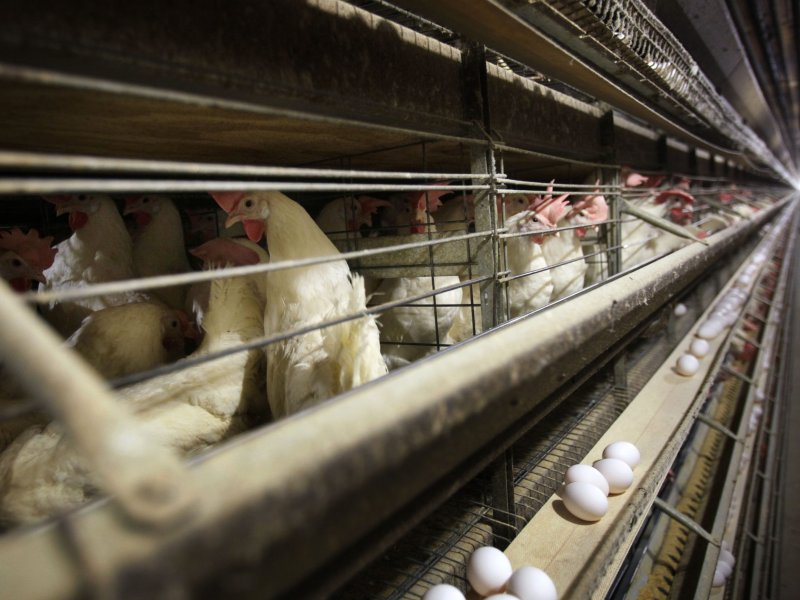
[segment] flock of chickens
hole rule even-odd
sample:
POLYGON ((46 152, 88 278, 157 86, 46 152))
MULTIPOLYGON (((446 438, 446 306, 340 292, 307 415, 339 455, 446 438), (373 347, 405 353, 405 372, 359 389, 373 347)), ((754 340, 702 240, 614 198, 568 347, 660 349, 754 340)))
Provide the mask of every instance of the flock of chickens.
MULTIPOLYGON (((210 193, 227 215, 226 228, 240 223, 247 237, 213 239, 190 251, 207 269, 301 260, 300 265, 246 276, 217 278, 212 281, 54 302, 41 306, 42 316, 65 338, 65 344, 81 354, 103 377, 111 380, 184 359, 189 344, 195 348, 188 358, 200 357, 275 335, 278 340, 118 389, 119 400, 131 406, 152 436, 182 453, 195 453, 257 423, 293 414, 420 358, 442 346, 460 342, 480 330, 480 317, 473 319, 472 289, 457 276, 407 277, 377 280, 352 272, 334 242, 375 226, 375 216, 396 235, 463 230, 475 214, 472 197, 444 198, 448 192, 419 192, 386 198, 346 197, 329 202, 314 219, 302 206, 278 191, 210 193), (396 303, 376 317, 366 312, 368 304, 396 303), (269 253, 260 245, 266 236, 269 253), (309 265, 307 258, 325 260, 309 265)), ((41 291, 83 288, 94 284, 189 271, 180 213, 169 198, 151 195, 125 199, 124 214, 136 220, 137 232, 132 238, 114 200, 102 194, 47 198, 59 215, 68 215, 72 235, 55 247, 33 229, 25 234, 16 229, 0 233, 0 266, 3 278, 18 291, 30 290, 36 280, 41 291)), ((514 318, 575 293, 604 275, 583 255, 596 249, 581 242, 587 230, 608 220, 608 205, 599 190, 580 195, 570 203, 567 195, 553 196, 552 184, 546 193, 498 195, 498 209, 504 218, 506 295, 509 315, 514 318)), ((0 424, 0 523, 30 522, 80 504, 97 494, 97 487, 57 423, 48 423, 42 414, 29 414, 0 424)), ((645 190, 643 204, 656 215, 684 223, 693 200, 687 186, 659 190, 660 181, 630 174, 624 184, 645 190)), ((628 267, 684 242, 640 221, 623 222, 623 264, 628 267)), ((23 394, 9 380, 0 400, 7 407, 23 394)))

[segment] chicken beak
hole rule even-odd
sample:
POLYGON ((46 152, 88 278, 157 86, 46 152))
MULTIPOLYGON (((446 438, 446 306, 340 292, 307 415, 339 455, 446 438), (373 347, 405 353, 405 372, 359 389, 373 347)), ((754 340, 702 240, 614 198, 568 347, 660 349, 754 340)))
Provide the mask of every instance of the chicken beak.
POLYGON ((226 229, 237 223, 241 222, 246 218, 241 214, 235 211, 230 213, 224 224, 226 229))

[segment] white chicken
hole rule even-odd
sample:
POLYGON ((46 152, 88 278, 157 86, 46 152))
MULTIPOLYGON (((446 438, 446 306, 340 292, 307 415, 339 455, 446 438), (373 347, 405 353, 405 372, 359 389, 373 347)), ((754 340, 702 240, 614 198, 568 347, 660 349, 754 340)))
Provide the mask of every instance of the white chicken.
POLYGON ((57 250, 50 247, 53 237, 41 238, 35 229, 30 230, 27 234, 23 234, 17 227, 10 230, 0 231, 0 277, 6 280, 13 289, 18 292, 30 291, 33 281, 45 283, 44 271, 52 266, 57 250))
MULTIPOLYGON (((382 350, 388 366, 393 369, 407 364, 435 350, 437 344, 447 343, 446 336, 459 312, 463 293, 460 287, 428 297, 412 301, 411 305, 394 308, 380 315, 382 350)), ((429 192, 428 196, 424 192, 393 200, 396 214, 394 225, 398 230, 420 233, 428 226, 430 233, 436 233, 436 227, 430 212, 436 210, 441 203, 439 197, 441 193, 429 192)), ((445 287, 460 284, 458 276, 425 276, 383 279, 375 291, 374 298, 381 303, 401 301, 445 287)))
MULTIPOLYGON (((118 393, 121 401, 129 403, 154 438, 186 455, 194 454, 232 435, 265 416, 263 351, 255 349, 234 354, 121 389, 118 393)), ((98 492, 82 458, 69 442, 58 423, 28 427, 0 456, 0 477, 5 482, 0 495, 0 521, 9 524, 33 522, 81 505, 96 496, 98 492)), ((261 294, 262 285, 253 276, 213 280, 210 285, 209 306, 205 321, 206 334, 201 345, 191 356, 196 357, 239 345, 263 335, 264 298, 261 294)), ((223 257, 230 247, 207 248, 217 258, 223 257)))
POLYGON ((508 196, 503 200, 506 207, 506 224, 508 234, 526 234, 507 238, 506 248, 506 263, 510 279, 507 286, 507 299, 510 317, 517 317, 547 305, 552 295, 554 287, 551 274, 541 248, 546 236, 543 231, 554 228, 566 209, 566 194, 555 198, 551 196, 552 185, 544 197, 534 196, 526 209, 520 210, 521 200, 519 195, 508 196))
POLYGON ((371 228, 373 224, 373 217, 381 206, 386 207, 392 205, 388 201, 366 196, 348 196, 335 199, 323 206, 315 220, 320 229, 333 241, 352 239, 359 236, 361 227, 371 228))
MULTIPOLYGON (((210 268, 228 265, 237 266, 244 266, 270 262, 270 257, 265 249, 245 238, 215 238, 191 250, 189 253, 203 261, 205 268, 210 268)), ((202 329, 204 320, 208 307, 211 287, 210 282, 200 282, 192 285, 189 290, 186 301, 188 311, 193 314, 198 327, 202 329)), ((251 283, 257 286, 257 293, 259 297, 266 299, 266 275, 252 277, 251 283)))
MULTIPOLYGON (((385 374, 387 370, 380 352, 378 327, 373 316, 365 316, 267 345, 267 396, 273 417, 278 418, 291 414, 385 374)), ((366 303, 363 279, 350 271, 344 259, 331 262, 268 272, 267 278, 267 303, 264 320, 264 332, 269 335, 284 332, 365 311, 366 303)), ((211 193, 228 215, 226 226, 241 222, 250 240, 256 242, 266 233, 272 262, 340 255, 338 250, 301 206, 280 192, 272 191, 211 193)))
POLYGON ((597 193, 585 197, 573 203, 572 207, 558 223, 559 227, 581 225, 574 229, 562 231, 559 236, 547 235, 541 246, 544 257, 548 265, 552 267, 551 272, 553 287, 551 302, 575 293, 583 289, 587 266, 581 242, 587 231, 594 223, 605 221, 608 216, 608 207, 603 196, 597 193))
MULTIPOLYGON (((93 284, 134 278, 132 242, 121 216, 111 198, 101 195, 53 196, 47 199, 56 205, 57 215, 69 213, 69 225, 73 232, 72 236, 59 244, 53 265, 43 273, 47 281, 42 290, 82 287, 93 284)), ((86 316, 97 310, 136 301, 148 301, 148 296, 137 291, 78 300, 52 303, 42 309, 45 318, 65 339, 78 329, 86 316)))
MULTIPOLYGON (((170 198, 153 195, 145 195, 126 199, 124 211, 124 215, 134 215, 138 227, 133 239, 133 258, 134 270, 139 277, 146 277, 182 273, 192 271, 186 256, 183 228, 180 214, 170 198)), ((153 289, 151 293, 172 308, 183 309, 188 286, 172 286, 164 288, 153 289)))
MULTIPOLYGON (((622 268, 626 269, 671 251, 686 243, 684 239, 656 227, 642 220, 626 216, 622 223, 622 268)), ((645 193, 634 200, 630 197, 628 201, 636 204, 639 208, 656 217, 670 219, 679 224, 685 220, 686 212, 680 207, 695 201, 688 191, 688 181, 683 181, 678 187, 645 193)), ((624 180, 626 188, 640 187, 644 190, 656 188, 663 181, 663 177, 647 177, 634 173, 628 173, 624 180)))
POLYGON ((76 351, 104 377, 111 379, 151 369, 176 360, 185 356, 184 336, 191 336, 191 328, 185 314, 160 304, 148 302, 133 302, 96 311, 87 316, 81 326, 64 344, 76 351))

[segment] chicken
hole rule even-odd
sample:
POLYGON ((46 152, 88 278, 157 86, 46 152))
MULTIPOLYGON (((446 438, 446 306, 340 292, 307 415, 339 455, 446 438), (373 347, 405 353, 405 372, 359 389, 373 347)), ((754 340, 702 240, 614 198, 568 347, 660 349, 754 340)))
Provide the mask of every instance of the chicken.
MULTIPOLYGON (((73 232, 72 236, 59 244, 53 265, 43 273, 47 281, 42 290, 72 288, 134 278, 132 242, 114 202, 107 195, 54 196, 47 199, 56 205, 57 215, 69 213, 69 225, 73 232)), ((131 292, 98 297, 53 303, 43 307, 43 315, 65 339, 78 329, 85 318, 94 311, 135 301, 148 301, 148 295, 137 292, 131 292)))
MULTIPOLYGON (((626 269, 666 253, 679 247, 685 243, 683 239, 643 221, 626 215, 622 223, 622 268, 626 269)), ((684 218, 672 209, 677 208, 676 203, 694 202, 687 190, 689 182, 682 182, 679 187, 646 193, 635 200, 629 197, 628 201, 637 204, 639 208, 656 217, 679 219, 684 218)), ((632 172, 625 179, 626 187, 641 187, 645 189, 653 189, 662 182, 663 178, 646 177, 632 172)))
MULTIPOLYGON (((151 436, 185 455, 194 454, 240 431, 253 422, 264 418, 264 357, 262 351, 255 349, 229 355, 223 358, 165 375, 119 390, 119 398, 130 405, 151 436)), ((81 456, 70 443, 57 423, 28 427, 0 456, 0 477, 5 482, 0 495, 0 521, 9 524, 33 522, 81 505, 95 497, 98 492, 81 456)), ((197 357, 242 344, 263 335, 264 300, 259 282, 252 277, 237 277, 211 281, 208 312, 205 321, 206 334, 201 345, 191 357, 197 357)), ((233 246, 213 245, 206 249, 220 259, 233 246)))
MULTIPOLYGON (((134 405, 151 431, 164 443, 184 452, 195 452, 242 429, 252 421, 265 416, 267 407, 264 400, 265 376, 264 352, 259 349, 251 349, 119 390, 119 398, 134 405)), ((209 302, 203 325, 205 333, 202 343, 190 358, 200 357, 249 342, 264 335, 265 274, 251 276, 216 279, 209 283, 209 302)), ((204 243, 202 253, 209 257, 204 267, 239 266, 244 255, 250 265, 251 253, 257 256, 256 263, 270 260, 263 249, 258 253, 235 241, 220 238, 204 243)))
MULTIPOLYGON (((457 314, 443 341, 447 346, 466 340, 482 330, 482 323, 480 299, 481 295, 480 287, 477 283, 470 286, 465 286, 461 288, 460 306, 457 314)), ((459 195, 443 202, 434 215, 437 232, 447 232, 466 233, 474 227, 475 215, 474 195, 459 195)), ((467 274, 459 277, 461 283, 470 278, 467 274)))
MULTIPOLYGON (((192 270, 187 259, 181 217, 172 200, 163 196, 145 195, 126 199, 124 215, 134 215, 138 226, 133 243, 133 261, 135 273, 140 277, 147 277, 188 272, 192 270)), ((188 286, 172 286, 152 290, 151 294, 173 308, 183 309, 188 286)))
POLYGON ((359 236, 361 227, 371 228, 373 224, 373 217, 380 207, 387 207, 392 205, 388 201, 366 196, 347 196, 330 201, 323 207, 315 220, 320 229, 332 240, 337 241, 352 239, 359 236))
POLYGON ((585 197, 573 204, 571 209, 558 223, 558 227, 582 225, 575 229, 561 231, 559 236, 553 235, 547 236, 541 246, 544 257, 548 265, 553 267, 550 272, 553 284, 553 291, 550 302, 573 294, 583 289, 587 266, 581 242, 589 227, 608 218, 608 207, 603 196, 597 193, 585 197), (560 263, 567 263, 556 267, 560 263))
POLYGON ((512 195, 505 198, 503 203, 506 207, 506 224, 508 234, 527 234, 522 236, 508 237, 506 247, 506 264, 510 277, 507 287, 507 299, 510 317, 517 317, 547 305, 554 290, 551 272, 548 268, 541 247, 547 236, 541 232, 554 228, 566 209, 566 194, 555 198, 551 196, 552 184, 544 197, 536 196, 531 198, 527 208, 520 210, 524 196, 512 195))
POLYGON ((18 292, 30 291, 34 280, 45 284, 44 271, 52 266, 57 250, 50 247, 53 237, 41 238, 35 229, 30 230, 27 234, 23 234, 18 228, 4 231, 0 231, 0 276, 7 281, 12 288, 18 292))
MULTIPOLYGON (((412 305, 393 308, 380 315, 382 350, 389 368, 397 368, 422 357, 443 342, 459 312, 463 293, 460 287, 424 298, 410 301, 412 305)), ((426 226, 431 233, 436 233, 436 227, 429 211, 434 211, 441 204, 437 192, 429 192, 428 196, 424 192, 393 200, 396 216, 393 224, 401 231, 422 232, 426 226)), ((431 292, 435 289, 460 284, 458 276, 425 276, 383 279, 373 295, 381 303, 402 301, 415 296, 431 292)))
MULTIPOLYGON (((378 326, 373 316, 358 318, 267 345, 267 396, 273 417, 278 418, 291 414, 385 374, 388 370, 380 353, 378 326)), ((267 276, 267 302, 264 319, 264 332, 271 335, 363 312, 367 306, 363 278, 350 272, 346 262, 340 259, 330 262, 269 272, 267 276)), ((301 206, 280 192, 272 191, 212 193, 213 197, 228 214, 226 227, 241 222, 250 240, 257 243, 266 232, 272 262, 334 256, 341 254, 301 206)))
POLYGON ((66 345, 74 349, 105 378, 111 379, 151 369, 176 360, 185 356, 184 336, 190 336, 191 326, 183 313, 160 304, 145 302, 133 302, 96 311, 87 316, 80 328, 66 341, 66 345))
MULTIPOLYGON (((237 266, 244 266, 270 262, 270 257, 265 249, 245 238, 215 238, 191 250, 190 254, 202 260, 206 268, 221 267, 226 265, 237 266)), ((190 287, 186 300, 188 313, 194 314, 196 325, 202 329, 204 320, 208 307, 211 286, 210 282, 199 282, 190 287)), ((260 298, 266 299, 266 275, 252 276, 251 283, 257 287, 257 293, 260 298)))

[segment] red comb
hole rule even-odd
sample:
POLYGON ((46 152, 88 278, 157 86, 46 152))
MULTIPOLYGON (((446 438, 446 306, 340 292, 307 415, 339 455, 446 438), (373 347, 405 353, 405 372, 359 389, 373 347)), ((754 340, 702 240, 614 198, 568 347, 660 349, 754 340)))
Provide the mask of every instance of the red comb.
POLYGON ((57 250, 50 247, 54 237, 41 238, 36 229, 31 229, 26 235, 18 228, 0 232, 0 248, 13 250, 30 265, 43 271, 52 266, 57 250))
POLYGON ((247 192, 237 191, 235 192, 209 192, 209 193, 217 203, 225 212, 229 213, 233 211, 238 203, 247 192))

